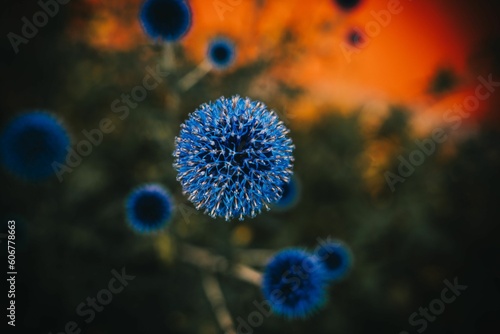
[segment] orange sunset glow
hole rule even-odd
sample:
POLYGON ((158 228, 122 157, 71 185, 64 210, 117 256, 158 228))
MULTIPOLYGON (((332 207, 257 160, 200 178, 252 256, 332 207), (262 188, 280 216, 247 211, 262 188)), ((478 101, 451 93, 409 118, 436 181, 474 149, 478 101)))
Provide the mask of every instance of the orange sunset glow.
MULTIPOLYGON (((257 1, 243 0, 235 5, 222 1, 190 0, 193 13, 193 26, 181 44, 188 58, 196 65, 204 60, 209 40, 222 35, 233 40, 237 47, 237 58, 232 70, 259 61, 271 62, 259 82, 283 82, 307 92, 288 107, 297 120, 314 120, 321 116, 322 109, 332 107, 341 112, 363 107, 368 102, 375 101, 390 104, 400 104, 417 113, 426 122, 416 121, 417 130, 422 132, 440 118, 434 115, 459 102, 475 88, 478 74, 470 66, 472 51, 491 28, 471 20, 469 25, 465 19, 469 6, 457 6, 455 1, 423 1, 367 0, 352 11, 343 12, 330 0, 301 1, 297 0, 275 1, 257 1), (456 81, 445 97, 428 94, 432 81, 440 70, 451 71, 456 81), (347 37, 351 31, 358 31, 362 40, 354 46, 347 37)), ((113 1, 86 0, 86 5, 91 14, 90 23, 83 27, 75 21, 75 29, 85 32, 77 36, 96 48, 109 51, 125 51, 148 43, 135 16, 140 4, 139 0, 113 1)), ((480 106, 474 115, 479 116, 496 101, 489 101, 480 106)), ((480 13, 482 8, 474 8, 480 13)))

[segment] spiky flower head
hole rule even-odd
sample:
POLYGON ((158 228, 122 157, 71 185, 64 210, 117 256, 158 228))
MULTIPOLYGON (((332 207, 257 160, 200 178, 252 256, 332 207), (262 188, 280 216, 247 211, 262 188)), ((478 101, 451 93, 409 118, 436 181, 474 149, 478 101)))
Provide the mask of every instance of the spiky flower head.
POLYGON ((353 261, 353 257, 349 248, 343 242, 336 240, 329 240, 317 246, 314 252, 315 257, 322 262, 326 270, 326 276, 331 281, 336 281, 345 277, 352 266, 353 261))
POLYGON ((168 191, 158 184, 145 184, 133 190, 128 197, 126 203, 126 209, 127 219, 132 228, 138 232, 143 233, 150 233, 160 230, 165 227, 167 223, 171 220, 174 210, 174 203, 171 196, 168 191))
POLYGON ((323 265, 313 256, 301 249, 292 248, 283 250, 273 257, 267 265, 264 272, 262 282, 262 288, 263 294, 269 304, 271 309, 275 314, 283 316, 289 319, 300 318, 305 318, 324 305, 327 299, 327 282, 323 265))
POLYGON ((19 115, 8 123, 5 128, 0 137, 0 157, 3 165, 11 172, 21 178, 30 181, 40 181, 53 175, 55 171, 52 166, 54 162, 64 161, 70 146, 70 139, 66 130, 56 117, 51 114, 44 111, 33 111, 19 115))
POLYGON ((261 102, 235 96, 231 98, 222 97, 212 103, 201 105, 197 110, 190 114, 188 119, 181 127, 180 135, 176 139, 176 147, 173 154, 175 158, 174 166, 178 172, 177 180, 181 183, 184 192, 197 209, 204 209, 205 213, 212 217, 223 217, 227 220, 237 217, 242 221, 246 216, 255 217, 264 208, 269 209, 269 204, 275 202, 282 196, 284 184, 288 182, 292 174, 293 154, 294 145, 288 135, 289 131, 275 113, 271 111, 261 102))

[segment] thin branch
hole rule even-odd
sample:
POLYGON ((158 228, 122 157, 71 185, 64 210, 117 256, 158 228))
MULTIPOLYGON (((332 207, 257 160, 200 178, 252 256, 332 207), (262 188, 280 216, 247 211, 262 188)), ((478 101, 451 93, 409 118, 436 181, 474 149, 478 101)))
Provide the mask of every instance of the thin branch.
POLYGON ((174 46, 172 43, 164 43, 162 49, 161 64, 163 68, 167 70, 171 70, 174 69, 176 64, 174 46))
POLYGON ((184 243, 179 243, 180 256, 183 261, 212 272, 226 272, 229 266, 228 262, 226 258, 218 255, 215 255, 206 250, 202 248, 191 245, 184 243))
POLYGON ((262 277, 261 273, 245 265, 240 264, 236 264, 233 268, 232 273, 237 277, 245 281, 255 285, 258 287, 262 286, 261 285, 262 277))
POLYGON ((211 272, 217 272, 226 274, 230 274, 242 280, 260 287, 261 281, 261 273, 243 264, 236 264, 231 266, 225 257, 213 254, 202 248, 182 243, 179 246, 180 251, 179 253, 181 260, 211 272))
POLYGON ((236 251, 237 257, 241 261, 246 264, 254 266, 265 266, 269 260, 276 252, 275 250, 259 249, 240 249, 236 251))
POLYGON ((213 274, 209 274, 205 272, 202 275, 202 281, 204 290, 207 297, 211 305, 216 317, 218 323, 222 331, 226 334, 237 334, 230 314, 226 306, 225 299, 222 292, 219 282, 213 274))
POLYGON ((202 79, 212 68, 211 64, 207 60, 203 60, 197 67, 195 67, 192 71, 188 73, 182 78, 179 80, 179 84, 180 90, 184 92, 190 89, 194 85, 202 79))

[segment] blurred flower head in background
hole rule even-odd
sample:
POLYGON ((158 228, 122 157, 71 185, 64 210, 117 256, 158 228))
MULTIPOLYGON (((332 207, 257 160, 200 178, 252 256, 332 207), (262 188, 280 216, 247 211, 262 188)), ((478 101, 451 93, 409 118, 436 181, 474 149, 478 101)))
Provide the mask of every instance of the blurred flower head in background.
POLYGON ((353 264, 353 257, 349 248, 343 243, 339 241, 330 240, 318 246, 314 251, 314 255, 324 266, 326 270, 326 274, 325 274, 329 281, 337 281, 345 277, 353 264))
POLYGON ((287 210, 295 206, 300 199, 300 185, 297 176, 293 175, 289 182, 285 183, 283 187, 283 194, 281 198, 277 202, 273 204, 273 208, 279 210, 287 210))
POLYGON ((188 3, 184 0, 146 0, 141 7, 140 16, 141 22, 146 33, 154 40, 161 39, 170 42, 179 40, 187 33, 191 25, 191 9, 188 3))
POLYGON ((143 233, 147 233, 156 232, 164 228, 171 220, 175 209, 173 200, 170 194, 160 184, 149 184, 138 187, 129 194, 126 204, 126 209, 127 219, 132 228, 138 232, 143 233))
POLYGON ((232 65, 234 61, 236 54, 235 46, 233 42, 226 38, 216 38, 211 41, 208 48, 207 55, 209 61, 213 67, 217 69, 222 70, 232 65))
POLYGON ((318 260, 305 251, 300 249, 291 248, 282 250, 270 260, 265 269, 263 276, 262 288, 264 296, 269 303, 272 311, 277 314, 289 319, 300 318, 306 318, 323 306, 327 300, 327 286, 324 268, 318 260))
POLYGON ((0 152, 3 166, 12 173, 23 179, 30 181, 37 181, 45 179, 54 174, 53 163, 58 163, 64 161, 70 145, 70 139, 66 130, 56 117, 44 111, 34 111, 22 114, 10 121, 2 132, 0 140, 0 152))

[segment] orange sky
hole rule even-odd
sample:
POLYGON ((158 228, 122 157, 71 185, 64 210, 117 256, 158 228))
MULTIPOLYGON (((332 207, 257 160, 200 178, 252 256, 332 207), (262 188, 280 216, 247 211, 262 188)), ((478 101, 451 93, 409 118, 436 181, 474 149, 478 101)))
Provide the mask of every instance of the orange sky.
MULTIPOLYGON (((490 9, 474 4, 472 16, 470 6, 461 5, 455 0, 400 0, 366 0, 356 9, 347 13, 339 11, 330 0, 283 0, 263 1, 241 0, 239 5, 236 0, 190 0, 193 13, 193 26, 181 43, 190 59, 196 64, 203 61, 210 38, 223 36, 233 39, 237 46, 237 60, 232 70, 256 60, 273 61, 263 77, 255 81, 281 82, 304 89, 306 94, 290 108, 299 119, 316 119, 321 109, 331 107, 346 111, 358 108, 371 101, 383 101, 389 104, 402 104, 422 115, 438 113, 450 103, 463 100, 464 96, 471 93, 477 83, 477 74, 471 70, 468 61, 478 41, 491 31, 490 22, 496 21, 490 9), (443 99, 426 94, 435 72, 442 67, 452 70, 458 79, 458 86, 443 99), (346 36, 354 27, 363 33, 367 42, 356 48, 348 45, 346 36), (383 25, 377 22, 373 13, 389 14, 383 25)), ((79 22, 79 30, 90 44, 101 49, 124 51, 148 42, 142 32, 136 16, 141 0, 112 1, 86 0, 93 12, 89 22, 79 22)), ((477 113, 482 113, 493 101, 486 101, 477 113)))

